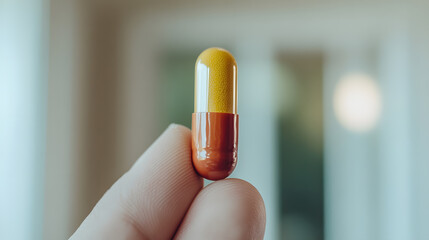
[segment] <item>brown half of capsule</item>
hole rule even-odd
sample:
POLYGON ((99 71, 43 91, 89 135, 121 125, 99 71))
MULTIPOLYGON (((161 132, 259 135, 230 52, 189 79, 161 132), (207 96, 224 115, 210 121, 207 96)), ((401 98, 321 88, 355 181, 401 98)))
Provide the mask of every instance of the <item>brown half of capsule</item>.
POLYGON ((236 166, 237 160, 238 132, 238 115, 230 113, 206 112, 198 112, 192 114, 192 154, 193 164, 197 172, 203 177, 210 180, 216 180, 223 179, 230 175, 236 166))

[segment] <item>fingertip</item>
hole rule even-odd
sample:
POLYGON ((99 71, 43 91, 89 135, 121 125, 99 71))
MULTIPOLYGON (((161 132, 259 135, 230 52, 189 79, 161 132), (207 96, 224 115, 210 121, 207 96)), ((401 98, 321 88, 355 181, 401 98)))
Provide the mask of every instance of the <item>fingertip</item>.
POLYGON ((191 160, 191 132, 187 127, 176 124, 171 124, 141 157, 128 173, 128 178, 124 181, 122 185, 125 198, 123 202, 124 208, 126 213, 144 234, 150 238, 163 239, 169 239, 173 235, 179 224, 192 202, 195 196, 203 186, 203 179, 194 171, 191 160))
POLYGON ((262 197, 255 187, 246 181, 238 179, 224 179, 210 184, 199 193, 190 208, 176 235, 176 239, 196 239, 200 238, 211 239, 263 239, 265 228, 265 206, 262 197))
POLYGON ((183 125, 174 123, 171 123, 167 128, 166 130, 177 131, 180 133, 185 134, 189 134, 190 136, 191 130, 189 128, 183 125))
POLYGON ((188 150, 190 149, 191 139, 191 130, 185 126, 173 123, 167 127, 164 131, 155 141, 148 150, 148 151, 152 149, 153 148, 167 147, 172 148, 184 149, 188 150), (164 144, 159 144, 159 142, 161 142, 164 144))
POLYGON ((252 222, 248 222, 255 225, 259 232, 261 229, 263 234, 265 229, 266 219, 266 214, 265 205, 262 197, 258 190, 250 183, 244 180, 235 178, 230 178, 218 181, 209 184, 206 188, 209 195, 224 195, 223 198, 226 199, 234 199, 234 207, 238 206, 240 207, 235 209, 237 214, 242 214, 244 219, 251 219, 252 222))
POLYGON ((145 152, 128 172, 121 177, 106 193, 94 208, 73 236, 77 239, 142 239, 171 239, 175 233, 193 200, 203 186, 203 180, 194 171, 191 160, 191 133, 189 129, 177 124, 171 124, 145 152))
POLYGON ((190 141, 187 141, 188 140, 191 138, 191 131, 188 127, 178 124, 173 123, 171 124, 170 124, 161 136, 167 135, 177 139, 179 144, 181 143, 185 143, 190 144, 190 141), (186 139, 187 140, 185 141, 182 140, 186 139))
POLYGON ((246 181, 241 179, 233 178, 227 178, 229 179, 218 180, 220 181, 213 182, 206 187, 202 193, 202 195, 210 195, 218 193, 216 192, 221 192, 228 197, 234 198, 238 201, 246 202, 246 204, 250 204, 255 207, 262 207, 265 215, 265 206, 262 197, 257 189, 253 185, 246 181))

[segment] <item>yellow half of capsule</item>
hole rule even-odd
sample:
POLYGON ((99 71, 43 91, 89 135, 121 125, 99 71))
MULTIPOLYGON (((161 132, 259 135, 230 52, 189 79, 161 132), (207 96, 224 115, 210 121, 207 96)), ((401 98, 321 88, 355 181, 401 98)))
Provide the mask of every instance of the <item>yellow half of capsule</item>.
POLYGON ((231 53, 224 49, 220 48, 209 48, 202 52, 197 59, 195 67, 195 112, 211 112, 230 113, 237 114, 237 65, 235 60, 231 53))

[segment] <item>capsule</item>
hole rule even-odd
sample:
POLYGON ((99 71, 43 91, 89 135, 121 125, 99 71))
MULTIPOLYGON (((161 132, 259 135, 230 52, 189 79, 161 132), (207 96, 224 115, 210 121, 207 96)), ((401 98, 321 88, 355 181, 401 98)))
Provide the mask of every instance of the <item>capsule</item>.
POLYGON ((210 180, 216 180, 223 179, 229 176, 235 168, 237 161, 238 133, 237 94, 237 65, 233 56, 226 50, 219 48, 209 48, 202 52, 197 59, 195 67, 195 99, 194 112, 192 115, 192 158, 194 167, 200 176, 210 180))

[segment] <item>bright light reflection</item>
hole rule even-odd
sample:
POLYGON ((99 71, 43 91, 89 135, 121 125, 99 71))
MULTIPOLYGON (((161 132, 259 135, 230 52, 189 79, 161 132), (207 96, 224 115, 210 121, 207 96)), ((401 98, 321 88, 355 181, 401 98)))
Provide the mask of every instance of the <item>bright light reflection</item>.
POLYGON ((351 74, 343 77, 337 85, 334 94, 333 105, 334 103, 334 111, 337 118, 341 125, 350 130, 356 132, 366 132, 372 129, 376 124, 380 115, 382 106, 380 93, 378 87, 371 77, 363 74, 351 74))

